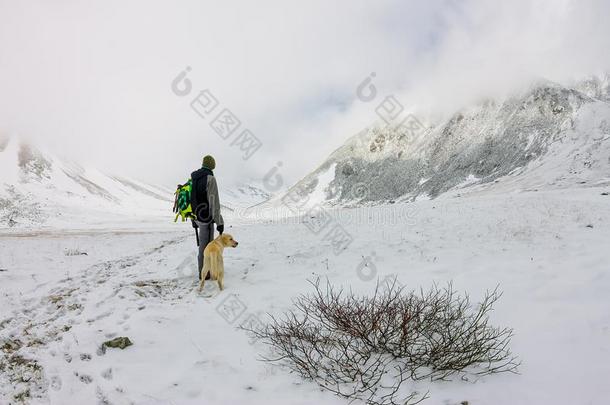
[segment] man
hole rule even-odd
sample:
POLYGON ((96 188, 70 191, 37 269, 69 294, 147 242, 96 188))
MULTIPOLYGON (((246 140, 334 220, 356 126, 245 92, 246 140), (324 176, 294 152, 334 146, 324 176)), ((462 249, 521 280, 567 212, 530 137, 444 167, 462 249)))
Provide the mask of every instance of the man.
MULTIPOLYGON (((203 159, 202 168, 193 172, 191 175, 192 188, 191 195, 191 208, 197 219, 193 223, 193 227, 199 228, 199 240, 198 263, 199 279, 201 279, 201 274, 203 263, 203 253, 206 245, 214 239, 214 224, 215 222, 217 231, 222 234, 224 230, 224 223, 222 215, 220 213, 220 204, 216 180, 212 173, 216 165, 213 156, 207 155, 203 159)), ((208 273, 207 280, 211 274, 208 273)))

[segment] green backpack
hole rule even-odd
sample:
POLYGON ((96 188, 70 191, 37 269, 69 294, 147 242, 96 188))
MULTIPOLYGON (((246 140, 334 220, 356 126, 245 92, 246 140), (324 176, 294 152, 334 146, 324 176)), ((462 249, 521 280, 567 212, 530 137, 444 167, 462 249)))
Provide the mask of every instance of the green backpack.
POLYGON ((183 185, 178 185, 177 189, 175 193, 175 199, 174 204, 173 211, 176 215, 174 221, 177 222, 179 216, 182 218, 182 222, 184 222, 188 219, 195 219, 191 206, 191 192, 192 188, 191 184, 191 180, 189 178, 188 182, 183 185))

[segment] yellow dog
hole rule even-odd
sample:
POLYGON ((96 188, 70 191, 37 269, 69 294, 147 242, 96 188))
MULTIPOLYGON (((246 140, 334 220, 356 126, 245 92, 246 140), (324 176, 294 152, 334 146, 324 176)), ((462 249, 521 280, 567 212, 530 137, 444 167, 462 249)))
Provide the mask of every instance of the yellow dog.
POLYGON ((230 234, 224 233, 216 238, 205 247, 204 254, 203 268, 201 274, 201 279, 199 289, 200 293, 204 287, 205 279, 209 271, 211 274, 211 279, 217 281, 220 290, 223 290, 224 269, 223 254, 224 247, 237 247, 238 243, 230 234))

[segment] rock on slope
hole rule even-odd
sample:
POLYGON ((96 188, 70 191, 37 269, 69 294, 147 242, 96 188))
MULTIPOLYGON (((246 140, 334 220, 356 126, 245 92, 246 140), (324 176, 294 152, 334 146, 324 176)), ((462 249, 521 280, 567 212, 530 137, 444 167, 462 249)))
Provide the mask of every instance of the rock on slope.
POLYGON ((449 190, 474 186, 485 187, 498 182, 513 182, 515 187, 566 187, 578 184, 610 184, 610 91, 608 76, 591 78, 567 87, 546 81, 536 83, 525 92, 503 100, 491 100, 456 113, 448 120, 427 127, 414 136, 393 128, 376 126, 365 130, 351 138, 316 169, 288 191, 299 198, 305 206, 317 203, 340 205, 414 199, 420 197, 434 198, 449 190))

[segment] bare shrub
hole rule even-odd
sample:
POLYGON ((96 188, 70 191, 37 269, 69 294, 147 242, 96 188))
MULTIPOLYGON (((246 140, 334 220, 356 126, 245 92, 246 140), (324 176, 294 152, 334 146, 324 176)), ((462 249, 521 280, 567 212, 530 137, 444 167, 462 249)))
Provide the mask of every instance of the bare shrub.
POLYGON ((378 283, 373 296, 357 296, 353 292, 335 288, 327 282, 323 289, 318 280, 312 283, 315 292, 294 299, 294 308, 278 318, 272 316, 268 324, 251 332, 272 348, 272 355, 263 359, 272 362, 279 362, 305 378, 313 380, 323 388, 345 398, 362 400, 369 404, 414 404, 427 398, 428 393, 417 392, 422 380, 442 380, 457 375, 465 378, 468 374, 481 375, 516 371, 518 362, 508 349, 513 329, 492 327, 488 323, 488 314, 501 295, 497 289, 486 293, 481 303, 472 305, 468 296, 456 293, 451 283, 442 289, 435 285, 429 291, 409 292, 398 286, 395 280, 383 288, 378 283))

